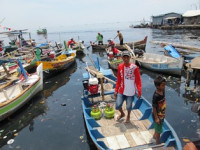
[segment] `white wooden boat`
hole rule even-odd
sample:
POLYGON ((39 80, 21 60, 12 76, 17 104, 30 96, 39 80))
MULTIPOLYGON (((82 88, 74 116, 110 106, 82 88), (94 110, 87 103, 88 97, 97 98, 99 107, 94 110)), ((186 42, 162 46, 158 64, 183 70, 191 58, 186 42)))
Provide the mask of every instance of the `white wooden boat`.
POLYGON ((182 69, 183 65, 183 58, 179 58, 179 59, 174 58, 162 55, 150 53, 144 53, 144 55, 142 57, 138 58, 136 58, 136 62, 141 66, 147 69, 158 72, 163 73, 174 75, 176 75, 180 76, 181 74, 182 69))
POLYGON ((43 66, 41 63, 37 68, 37 69, 36 73, 30 75, 27 79, 23 80, 24 81, 19 80, 16 82, 12 82, 12 84, 8 84, 2 87, 0 93, 0 121, 6 118, 15 112, 25 104, 36 94, 43 89, 43 66))

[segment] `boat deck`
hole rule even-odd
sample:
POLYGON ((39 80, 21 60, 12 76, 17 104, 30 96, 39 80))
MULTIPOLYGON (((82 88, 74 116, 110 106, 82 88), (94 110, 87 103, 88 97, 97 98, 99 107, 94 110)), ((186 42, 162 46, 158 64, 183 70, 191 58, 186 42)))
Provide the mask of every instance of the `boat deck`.
MULTIPOLYGON (((108 148, 113 149, 130 149, 128 148, 135 149, 158 150, 165 149, 170 150, 174 150, 174 147, 167 147, 169 148, 164 147, 164 143, 158 144, 160 145, 155 145, 155 139, 153 143, 153 139, 154 129, 148 129, 151 124, 151 123, 148 119, 142 120, 138 120, 141 118, 142 114, 138 109, 131 111, 130 122, 128 123, 125 122, 126 116, 124 117, 118 121, 116 121, 117 116, 120 114, 119 111, 115 110, 115 117, 112 119, 106 119, 103 114, 101 118, 101 119, 96 122, 101 126, 94 129, 96 129, 106 138, 101 138, 97 140, 99 141, 103 141, 106 145, 108 148)), ((106 95, 105 98, 104 102, 108 102, 109 103, 115 108, 115 101, 110 95, 106 95)), ((102 97, 100 96, 101 97, 95 97, 90 100, 94 103, 102 102, 102 97)), ((113 86, 110 84, 105 84, 104 87, 105 91, 108 91, 113 86)), ((126 106, 125 102, 122 107, 126 115, 127 115, 126 106)), ((103 108, 102 110, 102 115, 103 113, 103 108)))

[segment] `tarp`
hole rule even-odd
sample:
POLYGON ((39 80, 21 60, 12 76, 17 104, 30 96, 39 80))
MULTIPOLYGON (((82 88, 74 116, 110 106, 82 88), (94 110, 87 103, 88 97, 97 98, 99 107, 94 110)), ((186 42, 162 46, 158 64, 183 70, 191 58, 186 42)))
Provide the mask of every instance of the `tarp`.
POLYGON ((181 16, 186 17, 190 17, 199 16, 200 14, 200 10, 191 10, 187 11, 181 16))

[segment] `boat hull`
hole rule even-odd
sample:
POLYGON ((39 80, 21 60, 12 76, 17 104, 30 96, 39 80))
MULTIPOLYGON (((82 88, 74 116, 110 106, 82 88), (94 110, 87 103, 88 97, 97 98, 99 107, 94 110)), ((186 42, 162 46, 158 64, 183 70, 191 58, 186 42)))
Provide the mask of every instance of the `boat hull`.
POLYGON ((5 105, 3 104, 0 105, 0 121, 4 120, 6 118, 15 112, 23 106, 35 95, 43 89, 43 77, 42 68, 41 66, 39 71, 37 68, 37 70, 39 77, 36 82, 30 85, 19 95, 18 95, 12 99, 6 104, 5 105))
MULTIPOLYGON (((178 150, 182 150, 181 142, 180 141, 174 130, 168 122, 164 119, 163 127, 163 131, 161 135, 161 139, 162 145, 155 145, 150 141, 151 135, 153 138, 153 133, 150 133, 150 130, 153 129, 152 107, 150 103, 144 98, 137 99, 135 95, 133 102, 134 104, 132 110, 131 115, 137 117, 131 120, 134 122, 134 126, 129 126, 133 123, 123 123, 123 119, 117 122, 114 120, 106 119, 102 116, 101 120, 96 120, 91 117, 92 106, 95 105, 107 102, 111 103, 109 104, 115 103, 113 99, 108 97, 103 100, 101 94, 97 93, 96 95, 89 95, 86 87, 83 92, 83 96, 81 98, 82 102, 82 106, 84 117, 85 123, 89 134, 92 140, 97 147, 97 148, 102 150, 107 149, 153 149, 158 149, 156 148, 164 149, 168 148, 178 150), (138 114, 142 114, 139 117, 138 114), (145 121, 144 125, 142 122, 145 121), (92 100, 89 99, 92 98, 92 100), (130 144, 135 143, 136 144, 130 144)), ((109 96, 113 95, 114 91, 115 90, 111 90, 104 92, 104 95, 109 96)), ((89 77, 88 73, 83 74, 84 80, 87 80, 89 77)), ((116 76, 115 78, 112 73, 110 75, 106 75, 107 77, 112 76, 112 80, 116 82, 116 76)), ((103 73, 108 72, 107 70, 104 70, 103 73)), ((102 70, 104 69, 99 69, 102 70)), ((101 106, 100 107, 101 110, 101 106)))

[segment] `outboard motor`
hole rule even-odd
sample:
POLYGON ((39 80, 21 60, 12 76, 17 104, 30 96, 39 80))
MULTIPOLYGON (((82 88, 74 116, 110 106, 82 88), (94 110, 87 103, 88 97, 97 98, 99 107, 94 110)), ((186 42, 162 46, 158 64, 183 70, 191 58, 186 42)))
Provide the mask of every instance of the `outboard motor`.
POLYGON ((134 52, 136 56, 141 57, 143 56, 144 52, 144 51, 139 49, 135 49, 134 52))
POLYGON ((98 92, 98 79, 96 78, 89 78, 88 91, 92 94, 97 94, 98 92))

